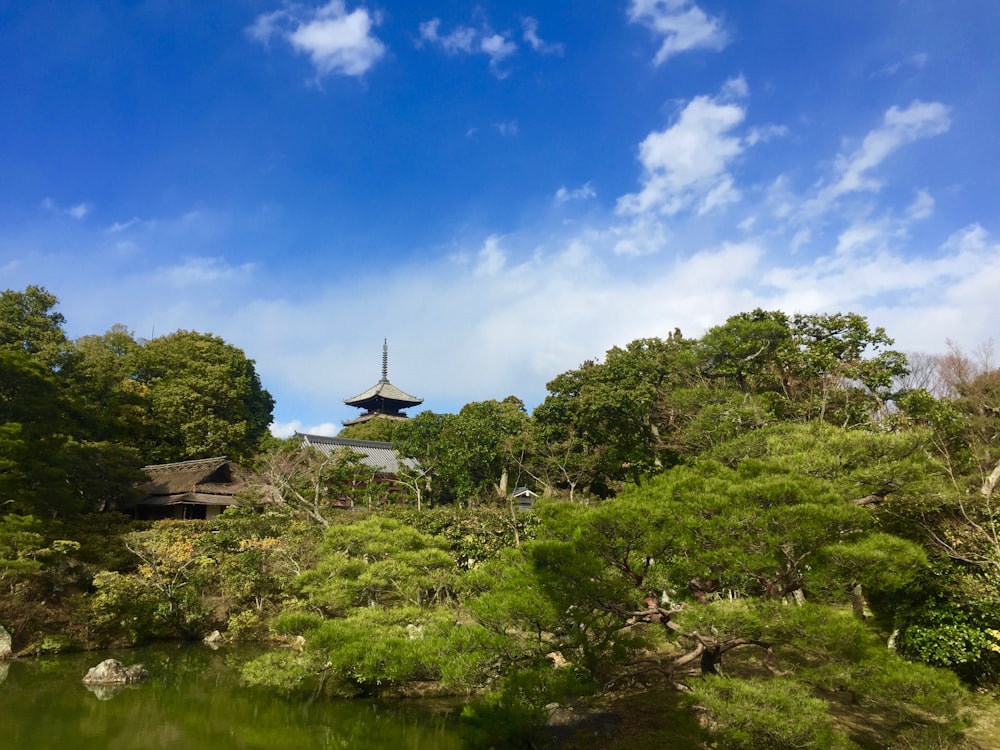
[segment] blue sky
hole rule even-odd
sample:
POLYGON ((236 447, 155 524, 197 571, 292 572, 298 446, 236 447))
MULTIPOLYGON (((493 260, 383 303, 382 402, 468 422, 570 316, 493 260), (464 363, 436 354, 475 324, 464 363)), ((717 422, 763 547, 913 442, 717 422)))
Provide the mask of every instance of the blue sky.
POLYGON ((686 0, 282 3, 277 0, 76 2, 0 3, 0 289, 42 284, 59 297, 70 336, 99 333, 120 322, 145 339, 181 328, 215 333, 248 352, 276 400, 275 430, 332 431, 354 412, 341 402, 379 379, 383 338, 389 338, 391 380, 436 411, 454 411, 469 401, 518 395, 532 408, 544 397, 546 381, 617 344, 674 330, 696 337, 730 315, 758 307, 796 312, 859 312, 886 329, 903 351, 943 352, 948 338, 969 350, 1000 334, 996 299, 1000 291, 1000 5, 993 0, 835 2, 686 0))

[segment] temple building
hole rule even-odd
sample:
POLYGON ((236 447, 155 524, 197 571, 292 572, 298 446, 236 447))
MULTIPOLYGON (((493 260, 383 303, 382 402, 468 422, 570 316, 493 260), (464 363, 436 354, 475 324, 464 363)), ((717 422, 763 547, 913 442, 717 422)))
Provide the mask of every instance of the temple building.
POLYGON ((400 420, 404 420, 409 417, 401 411, 407 408, 421 404, 423 399, 409 395, 390 383, 387 376, 388 366, 387 341, 383 342, 382 377, 374 386, 355 396, 344 400, 345 404, 364 410, 360 416, 343 422, 344 426, 348 426, 365 422, 375 418, 384 418, 400 420))

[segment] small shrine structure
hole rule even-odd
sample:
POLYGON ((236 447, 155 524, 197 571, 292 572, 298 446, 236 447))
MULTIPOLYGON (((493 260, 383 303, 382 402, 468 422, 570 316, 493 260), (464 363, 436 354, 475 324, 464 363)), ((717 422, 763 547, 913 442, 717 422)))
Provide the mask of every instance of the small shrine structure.
POLYGON ((374 386, 355 396, 344 400, 345 404, 364 410, 360 416, 343 422, 344 426, 359 424, 375 418, 385 418, 399 420, 408 419, 408 415, 401 413, 404 409, 421 404, 423 399, 407 394, 389 382, 387 375, 388 365, 387 340, 384 339, 382 361, 382 377, 374 386))

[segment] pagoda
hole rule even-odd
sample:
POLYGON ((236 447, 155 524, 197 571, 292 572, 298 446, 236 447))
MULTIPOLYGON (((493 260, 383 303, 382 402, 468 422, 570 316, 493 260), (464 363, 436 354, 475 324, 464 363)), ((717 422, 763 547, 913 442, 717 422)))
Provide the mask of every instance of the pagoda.
POLYGON ((354 419, 344 421, 343 425, 348 426, 365 422, 375 418, 384 418, 398 420, 409 419, 406 414, 401 413, 403 409, 421 404, 423 399, 409 395, 390 383, 387 376, 388 361, 387 346, 387 339, 383 345, 382 368, 382 377, 376 385, 353 397, 344 400, 345 404, 364 410, 360 416, 354 419))

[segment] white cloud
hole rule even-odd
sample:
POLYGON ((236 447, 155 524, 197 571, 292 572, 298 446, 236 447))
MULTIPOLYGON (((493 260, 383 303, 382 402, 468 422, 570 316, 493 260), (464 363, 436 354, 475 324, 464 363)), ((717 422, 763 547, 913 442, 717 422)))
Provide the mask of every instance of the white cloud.
MULTIPOLYGON (((494 30, 487 22, 477 27, 460 25, 443 34, 441 19, 436 17, 419 24, 419 33, 415 45, 422 48, 425 44, 435 46, 450 55, 486 55, 491 73, 502 80, 511 73, 506 64, 521 49, 510 32, 494 30)), ((563 44, 545 42, 538 34, 538 21, 531 17, 523 17, 521 21, 522 40, 531 51, 544 55, 563 54, 563 44)))
POLYGON ((362 76, 385 55, 386 46, 371 32, 380 19, 362 6, 349 13, 343 0, 332 0, 323 6, 314 9, 292 3, 283 9, 259 16, 246 32, 254 39, 265 44, 276 36, 285 40, 297 51, 308 56, 319 77, 330 75, 362 76))
POLYGON ((441 22, 439 18, 434 18, 419 25, 420 41, 439 45, 446 53, 453 54, 461 52, 471 54, 474 50, 474 44, 477 34, 476 29, 461 26, 457 27, 444 37, 439 34, 439 30, 441 22))
POLYGON ((255 269, 254 264, 231 265, 221 258, 213 257, 195 257, 186 259, 180 264, 162 267, 156 271, 156 276, 163 282, 179 287, 184 287, 214 283, 225 281, 229 282, 251 276, 255 269))
POLYGON ((934 198, 925 190, 919 190, 913 201, 907 209, 907 215, 910 219, 919 220, 928 218, 933 214, 935 206, 934 198))
POLYGON ((765 274, 764 282, 775 290, 773 298, 781 302, 778 307, 785 310, 822 311, 853 310, 867 315, 875 322, 886 327, 899 349, 926 351, 943 347, 945 339, 958 337, 968 346, 991 338, 995 326, 990 314, 996 289, 1000 287, 1000 243, 991 240, 981 226, 974 225, 955 233, 940 248, 927 254, 906 253, 886 247, 874 230, 865 235, 863 231, 844 241, 852 245, 850 253, 837 252, 796 267, 776 267, 765 274))
POLYGON ((833 182, 822 186, 810 208, 823 210, 843 195, 859 191, 878 192, 883 182, 869 174, 888 157, 903 146, 918 140, 943 134, 950 129, 949 108, 940 103, 915 101, 903 110, 893 105, 884 115, 882 126, 869 132, 859 147, 849 155, 839 155, 836 166, 837 176, 833 182))
POLYGON ((698 215, 707 213, 726 204, 738 202, 742 197, 741 193, 735 186, 732 177, 727 175, 706 193, 697 210, 698 215))
POLYGON ((41 205, 44 210, 54 213, 64 215, 79 221, 88 215, 93 208, 90 204, 83 202, 67 207, 59 206, 51 197, 47 197, 42 200, 41 205))
POLYGON ((519 135, 519 126, 516 120, 505 122, 494 123, 494 127, 501 136, 508 137, 513 137, 519 135))
POLYGON ((549 43, 542 40, 538 34, 539 23, 534 17, 524 17, 522 20, 522 38, 534 51, 543 54, 554 54, 559 55, 563 54, 564 46, 560 43, 549 43))
POLYGON ((642 216, 627 224, 612 228, 609 233, 615 238, 613 249, 614 255, 633 256, 648 255, 659 252, 667 246, 670 238, 670 233, 660 220, 647 216, 642 216))
POLYGON ((731 162, 744 151, 744 141, 730 133, 745 119, 745 109, 730 99, 730 94, 746 94, 746 83, 741 77, 728 82, 718 97, 697 96, 685 105, 672 125, 663 130, 650 133, 639 146, 639 158, 643 168, 642 189, 639 193, 622 196, 618 202, 618 213, 623 214, 639 214, 651 211, 672 215, 697 203, 699 212, 703 213, 715 207, 738 200, 740 195, 727 171, 731 162))
POLYGON ((287 438, 292 436, 296 433, 333 437, 339 432, 340 427, 334 423, 330 422, 325 422, 310 426, 305 425, 301 420, 297 419, 285 422, 275 422, 271 424, 270 429, 271 434, 279 438, 287 438))
POLYGON ((595 198, 597 194, 590 181, 575 189, 569 189, 562 185, 555 193, 554 198, 557 203, 565 203, 569 201, 576 201, 589 200, 595 198))
POLYGON ((659 65, 674 55, 695 49, 721 50, 728 42, 728 37, 719 19, 708 15, 690 0, 632 0, 627 11, 630 22, 642 24, 664 39, 654 58, 654 64, 659 65))
POLYGON ((500 237, 493 235, 487 238, 483 247, 478 254, 478 262, 473 273, 475 277, 484 277, 495 276, 503 270, 506 263, 506 256, 500 245, 500 237))
POLYGON ((441 23, 439 17, 420 23, 419 32, 418 47, 426 43, 437 46, 447 54, 453 55, 460 54, 483 54, 488 56, 490 71, 499 78, 505 78, 509 73, 502 63, 518 52, 518 46, 505 34, 496 32, 486 25, 478 29, 466 26, 459 26, 446 34, 440 33, 441 23))
POLYGON ((749 146, 753 146, 760 142, 766 142, 774 138, 785 137, 788 135, 789 131, 787 127, 782 125, 767 125, 767 126, 751 128, 748 132, 745 140, 749 146))
POLYGON ((507 75, 506 71, 502 69, 501 64, 509 57, 517 52, 517 45, 513 42, 509 41, 506 37, 498 33, 492 33, 481 40, 480 44, 481 50, 490 58, 490 68, 493 73, 499 77, 503 78, 507 75))
MULTIPOLYGON (((863 220, 829 240, 814 237, 820 256, 787 255, 784 238, 762 229, 740 242, 698 239, 697 216, 668 229, 652 214, 624 222, 564 228, 561 235, 524 230, 456 246, 466 263, 424 257, 412 266, 394 264, 390 270, 289 284, 273 281, 260 286, 257 270, 235 259, 199 257, 166 268, 140 267, 143 260, 97 257, 83 270, 66 262, 66 255, 33 256, 23 269, 4 267, 5 282, 13 287, 40 282, 59 295, 74 336, 100 331, 117 321, 147 336, 181 328, 212 332, 246 351, 256 362, 264 384, 278 398, 275 432, 335 430, 340 421, 356 414, 341 401, 378 381, 382 339, 390 339, 390 380, 399 387, 425 398, 424 408, 453 412, 469 401, 520 395, 531 407, 544 397, 544 384, 559 373, 638 337, 665 335, 675 327, 694 337, 733 314, 758 307, 796 312, 855 311, 886 327, 902 350, 940 351, 949 336, 970 348, 996 334, 994 307, 1000 280, 1000 244, 977 224, 957 232, 938 248, 903 240, 897 224, 880 219, 863 220), (351 310, 351 326, 331 326, 331 311, 351 310)), ((11 257, 10 247, 0 237, 0 257, 11 257)), ((95 243, 106 243, 107 234, 93 229, 95 243)))
POLYGON ((861 250, 884 247, 886 236, 886 226, 875 223, 862 222, 850 226, 838 236, 835 252, 839 255, 851 255, 861 250))
POLYGON ((108 226, 105 231, 110 234, 114 234, 119 233, 141 224, 142 220, 137 217, 134 217, 124 222, 115 222, 108 226))
POLYGON ((872 74, 873 77, 882 76, 892 76, 901 71, 906 69, 919 70, 923 69, 926 65, 929 59, 928 53, 923 52, 918 52, 903 59, 885 66, 872 74))

